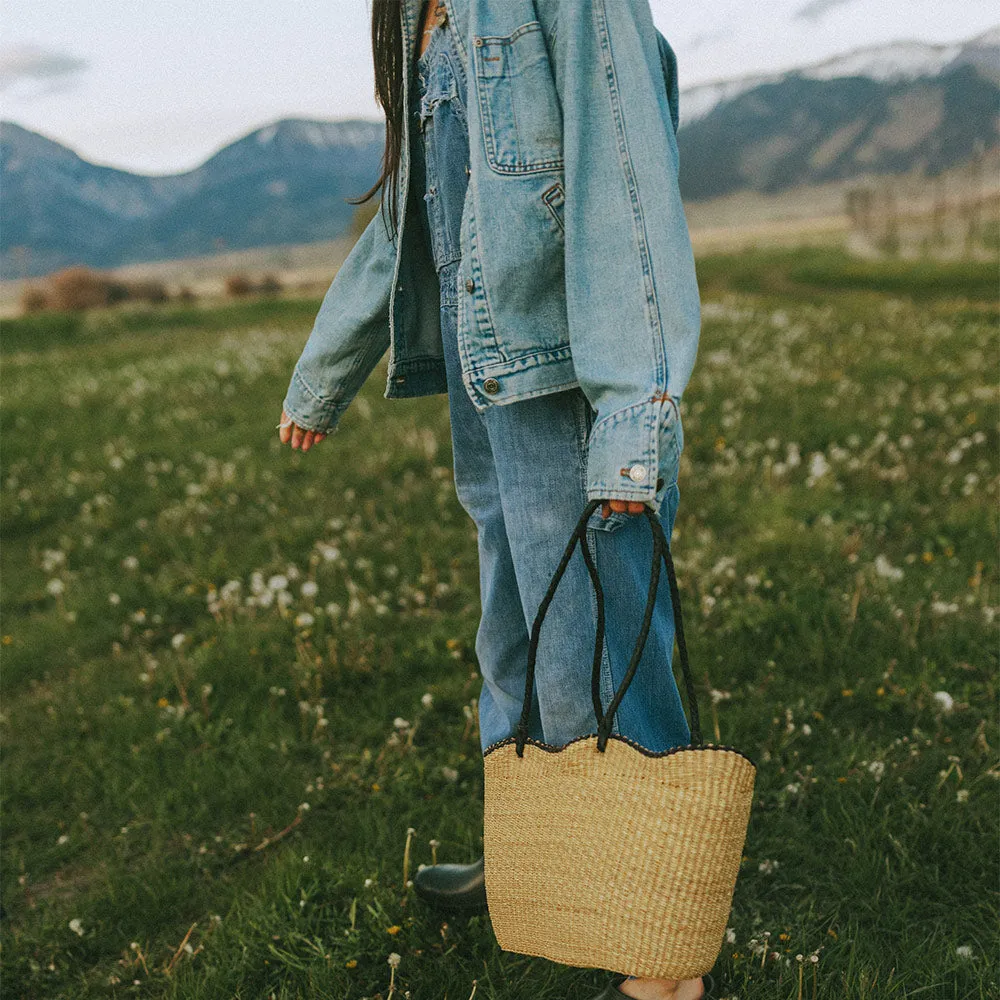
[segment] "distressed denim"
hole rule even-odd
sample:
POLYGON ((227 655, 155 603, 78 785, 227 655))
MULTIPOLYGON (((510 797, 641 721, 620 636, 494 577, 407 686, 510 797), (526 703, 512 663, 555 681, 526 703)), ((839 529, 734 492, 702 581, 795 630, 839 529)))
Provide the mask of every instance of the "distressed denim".
MULTIPOLYGON (((482 611, 475 647, 483 681, 478 703, 481 749, 514 733, 522 711, 531 628, 541 602, 587 499, 587 443, 596 415, 580 386, 479 411, 464 386, 458 323, 460 293, 456 279, 461 270, 460 224, 467 186, 466 82, 452 33, 437 28, 419 61, 408 113, 420 141, 413 146, 412 179, 416 210, 410 220, 415 233, 430 246, 439 280, 439 309, 452 435, 455 484, 459 501, 477 526, 482 611)), ((597 614, 596 594, 580 553, 575 553, 544 619, 540 637, 529 735, 557 746, 598 729, 590 694, 597 614)), ((653 537, 644 516, 615 513, 605 522, 597 510, 589 523, 588 538, 605 594, 606 628, 601 677, 602 704, 606 707, 625 674, 640 628, 650 577, 653 537)), ((613 730, 655 751, 689 743, 690 733, 671 668, 674 628, 669 588, 664 574, 643 656, 615 718, 613 730)), ((673 527, 680 494, 674 481, 664 490, 659 510, 668 538, 673 527)))
MULTIPOLYGON (((680 402, 695 362, 700 330, 700 305, 693 255, 678 185, 678 80, 675 53, 655 26, 646 0, 443 0, 457 77, 468 86, 465 113, 468 183, 453 249, 459 265, 442 276, 457 307, 456 325, 463 389, 479 413, 579 386, 596 413, 585 448, 587 498, 638 500, 658 510, 675 482, 683 438, 680 402)), ((398 232, 391 234, 381 211, 375 215, 333 280, 294 370, 283 406, 302 428, 331 432, 379 360, 389 351, 386 398, 395 399, 449 391, 435 261, 413 220, 411 164, 415 130, 406 116, 398 175, 401 211, 398 232)), ((421 0, 401 0, 405 107, 410 105, 421 0)), ((571 469, 538 469, 539 476, 570 475, 571 469)))

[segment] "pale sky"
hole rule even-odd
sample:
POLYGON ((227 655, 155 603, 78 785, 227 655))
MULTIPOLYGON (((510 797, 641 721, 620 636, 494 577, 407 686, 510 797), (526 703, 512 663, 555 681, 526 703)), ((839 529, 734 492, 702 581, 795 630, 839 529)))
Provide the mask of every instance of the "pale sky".
MULTIPOLYGON (((0 43, 0 115, 62 143, 90 161, 142 173, 161 174, 193 169, 222 147, 270 121, 285 117, 383 119, 376 103, 370 37, 370 0, 244 0, 238 3, 187 0, 140 2, 133 0, 6 0, 0 43)), ((757 72, 786 69, 873 44, 909 40, 938 44, 968 39, 1000 22, 994 0, 764 0, 751 4, 747 0, 650 0, 654 21, 677 53, 680 87, 757 72)))

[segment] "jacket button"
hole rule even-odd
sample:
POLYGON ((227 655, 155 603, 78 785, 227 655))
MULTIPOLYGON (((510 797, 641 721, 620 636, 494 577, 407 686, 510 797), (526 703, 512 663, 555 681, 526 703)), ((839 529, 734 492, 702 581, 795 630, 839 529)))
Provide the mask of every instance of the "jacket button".
POLYGON ((494 394, 498 392, 500 388, 499 383, 496 379, 491 377, 486 379, 483 384, 484 391, 490 394, 494 394))
POLYGON ((646 466, 640 463, 632 465, 628 473, 630 479, 635 482, 641 482, 646 479, 648 470, 647 470, 646 466))
POLYGON ((467 292, 472 293, 475 287, 474 282, 472 278, 468 278, 465 283, 465 287, 467 292))

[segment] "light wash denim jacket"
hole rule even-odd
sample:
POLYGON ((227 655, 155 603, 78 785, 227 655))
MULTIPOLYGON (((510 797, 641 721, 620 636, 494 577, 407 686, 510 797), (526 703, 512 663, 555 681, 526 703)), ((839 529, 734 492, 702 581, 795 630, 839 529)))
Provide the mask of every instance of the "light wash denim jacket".
MULTIPOLYGON (((653 23, 648 0, 444 0, 468 84, 469 184, 461 222, 458 331, 464 384, 477 411, 580 385, 596 413, 588 444, 587 499, 632 499, 655 505, 677 480, 683 433, 678 405, 695 363, 701 316, 693 253, 678 185, 678 90, 675 54, 653 23)), ((411 127, 407 119, 403 133, 399 185, 400 220, 395 242, 378 211, 334 277, 292 376, 283 409, 302 428, 330 433, 386 351, 390 351, 385 399, 447 392, 440 324, 440 291, 431 251, 406 222, 424 193, 408 191, 411 127)), ((421 0, 403 0, 404 108, 408 106, 421 0)))

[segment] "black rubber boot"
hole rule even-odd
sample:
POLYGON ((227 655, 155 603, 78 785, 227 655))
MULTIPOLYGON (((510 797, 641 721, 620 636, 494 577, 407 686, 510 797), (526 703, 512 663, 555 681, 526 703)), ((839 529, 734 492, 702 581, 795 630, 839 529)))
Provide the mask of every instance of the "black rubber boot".
POLYGON ((419 869, 413 876, 414 887, 419 897, 439 909, 460 914, 487 913, 487 902, 484 873, 484 858, 480 857, 477 861, 469 864, 440 863, 419 869))

